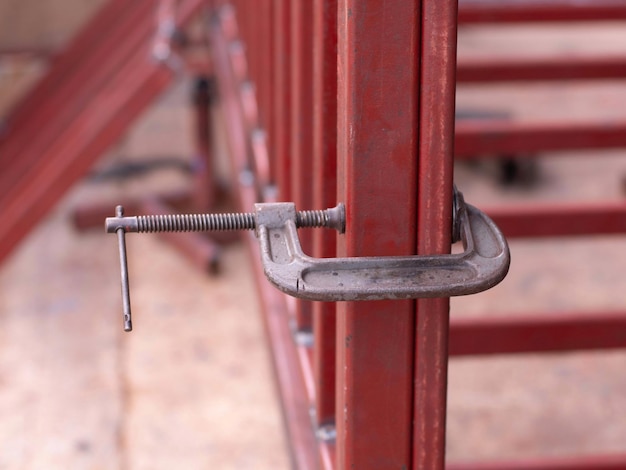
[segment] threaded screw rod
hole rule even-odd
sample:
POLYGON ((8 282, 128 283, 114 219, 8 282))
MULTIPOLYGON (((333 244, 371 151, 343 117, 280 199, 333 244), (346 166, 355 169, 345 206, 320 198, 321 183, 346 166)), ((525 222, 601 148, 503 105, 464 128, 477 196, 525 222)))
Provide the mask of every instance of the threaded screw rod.
MULTIPOLYGON (((121 280, 123 307, 124 331, 132 331, 131 312, 125 234, 127 232, 149 233, 154 232, 222 231, 229 230, 253 230, 257 228, 256 217, 255 213, 198 214, 177 214, 124 217, 124 210, 122 206, 116 206, 116 216, 105 219, 105 229, 107 233, 116 233, 118 237, 119 254, 121 271, 121 280)), ((343 205, 339 204, 338 206, 326 210, 306 211, 295 212, 295 221, 296 227, 321 227, 334 228, 343 234, 345 227, 345 213, 343 205)))
MULTIPOLYGON (((105 229, 107 233, 114 233, 121 229, 125 232, 150 233, 159 232, 194 232, 240 230, 256 230, 256 218, 254 213, 225 213, 223 214, 183 214, 149 215, 126 217, 115 217, 107 218, 105 222, 105 229)), ((343 210, 341 206, 325 210, 301 211, 296 212, 296 227, 301 228, 325 227, 334 228, 343 233, 344 221, 343 210)))

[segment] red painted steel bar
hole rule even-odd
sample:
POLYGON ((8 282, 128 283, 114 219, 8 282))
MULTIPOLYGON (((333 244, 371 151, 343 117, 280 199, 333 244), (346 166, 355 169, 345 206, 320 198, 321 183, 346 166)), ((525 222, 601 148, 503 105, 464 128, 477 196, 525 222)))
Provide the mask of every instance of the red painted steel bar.
POLYGON ((517 315, 509 317, 485 318, 464 318, 460 316, 454 318, 451 324, 450 337, 450 355, 455 356, 565 351, 580 350, 596 350, 626 348, 626 312, 595 312, 565 313, 551 312, 553 313, 517 315))
MULTIPOLYGON (((162 91, 170 81, 169 72, 144 66, 137 69, 137 65, 133 71, 127 67, 121 70, 120 76, 110 84, 111 88, 101 91, 99 97, 87 108, 73 127, 68 130, 58 143, 47 152, 41 155, 40 164, 29 169, 22 183, 6 194, 0 213, 5 223, 0 229, 0 260, 6 255, 65 192, 71 184, 82 176, 109 145, 122 135, 134 117, 162 91)), ((145 56, 141 54, 136 57, 138 63, 145 56)))
MULTIPOLYGON (((259 55, 259 72, 257 88, 257 93, 259 105, 260 121, 261 127, 266 130, 266 145, 268 149, 268 153, 272 155, 271 128, 273 107, 272 104, 273 91, 272 86, 272 76, 274 72, 271 42, 272 26, 273 2, 270 0, 263 0, 259 2, 259 22, 257 36, 259 55)), ((270 163, 269 176, 272 181, 273 170, 270 163)))
POLYGON ((558 0, 554 1, 534 0, 519 0, 511 1, 489 0, 460 0, 458 20, 459 24, 493 23, 547 22, 594 21, 610 21, 626 19, 626 0, 558 0))
POLYGON ((445 468, 448 470, 620 470, 626 468, 626 455, 622 454, 602 456, 587 456, 554 458, 554 457, 530 460, 514 461, 505 461, 462 463, 451 463, 445 468))
POLYGON ((622 234, 626 233, 626 203, 618 201, 616 202, 564 204, 539 204, 516 206, 486 208, 485 212, 492 218, 507 238, 524 237, 557 237, 568 236, 622 234))
MULTIPOLYGON (((146 41, 150 31, 154 30, 153 22, 140 20, 151 11, 151 2, 145 0, 134 3, 115 25, 108 28, 109 34, 93 44, 91 53, 76 57, 74 67, 65 72, 65 78, 52 90, 29 109, 28 116, 19 120, 19 114, 10 129, 10 133, 1 145, 0 160, 0 187, 16 183, 18 170, 32 165, 42 151, 47 148, 56 137, 86 105, 91 97, 96 93, 125 62, 139 44, 146 41)), ((43 84, 53 81, 56 76, 56 68, 51 70, 51 78, 44 77, 43 84)))
POLYGON ((613 56, 603 57, 560 57, 532 58, 516 58, 500 57, 478 58, 459 58, 457 70, 457 83, 483 83, 529 81, 554 81, 604 79, 617 79, 626 77, 626 57, 613 56))
MULTIPOLYGON (((310 0, 291 0, 291 10, 290 33, 292 52, 290 63, 291 71, 290 77, 292 94, 291 105, 291 142, 290 154, 291 164, 291 198, 299 210, 313 210, 312 201, 313 197, 311 181, 313 173, 313 161, 312 154, 313 140, 312 128, 313 124, 311 111, 313 106, 312 84, 313 80, 313 24, 312 20, 313 4, 310 0)), ((298 299, 296 303, 296 328, 301 331, 312 331, 312 302, 298 299)), ((312 253, 312 230, 301 230, 299 234, 300 242, 305 253, 312 253)))
MULTIPOLYGON (((313 0, 313 36, 315 40, 313 48, 313 140, 312 144, 313 166, 313 207, 334 207, 337 202, 337 20, 337 0, 313 0)), ((313 307, 314 355, 314 367, 316 391, 315 413, 316 421, 319 425, 332 425, 335 421, 336 351, 336 304, 328 302, 314 302, 313 307)), ((336 235, 334 231, 326 230, 315 230, 313 240, 313 253, 315 257, 336 257, 336 235)))
MULTIPOLYGON (((418 253, 424 255, 450 253, 452 217, 454 137, 457 6, 456 0, 422 0, 421 65, 420 94, 418 207, 417 230, 418 253)), ((413 459, 413 469, 443 469, 445 462, 445 445, 449 312, 449 298, 434 299, 418 299, 416 324, 413 459)))
POLYGON ((282 201, 291 201, 291 166, 289 154, 291 146, 290 124, 291 114, 290 64, 291 58, 291 46, 289 37, 290 25, 290 8, 291 2, 287 0, 275 0, 273 13, 274 27, 273 48, 275 61, 274 66, 273 88, 276 92, 274 96, 274 111, 275 119, 273 139, 275 168, 276 173, 275 178, 278 191, 278 199, 282 201))
POLYGON ((626 121, 600 122, 574 122, 570 123, 556 122, 521 122, 492 120, 460 120, 456 126, 455 156, 459 159, 469 159, 487 156, 499 156, 524 154, 548 151, 600 149, 626 147, 626 121))
POLYGON ((33 114, 37 112, 42 102, 48 99, 51 95, 56 94, 58 88, 67 83, 67 78, 85 58, 94 53, 94 48, 97 44, 103 30, 107 30, 124 9, 128 7, 127 2, 123 0, 109 0, 98 10, 86 24, 69 42, 58 55, 54 57, 45 75, 8 114, 3 125, 3 133, 16 132, 24 122, 32 120, 33 114))
MULTIPOLYGON (((401 0, 339 0, 338 8, 338 199, 347 205, 346 235, 339 238, 338 256, 394 255, 414 254, 416 249, 417 114, 418 65, 420 56, 418 29, 420 14, 420 3, 401 0)), ((412 401, 415 302, 409 301, 374 301, 370 302, 342 302, 337 305, 337 394, 336 413, 337 435, 337 468, 362 468, 395 469, 411 467, 412 401)))

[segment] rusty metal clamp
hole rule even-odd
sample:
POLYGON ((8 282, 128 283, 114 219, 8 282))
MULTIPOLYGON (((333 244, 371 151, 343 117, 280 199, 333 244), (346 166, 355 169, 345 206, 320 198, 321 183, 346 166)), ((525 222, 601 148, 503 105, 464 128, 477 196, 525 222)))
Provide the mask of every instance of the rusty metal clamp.
POLYGON ((297 298, 324 301, 344 301, 458 296, 477 293, 488 289, 499 283, 507 274, 510 262, 510 254, 506 240, 492 220, 479 209, 464 203, 461 193, 455 193, 455 237, 463 242, 464 252, 459 254, 424 256, 324 258, 315 258, 305 255, 301 248, 296 229, 296 212, 293 203, 256 204, 257 231, 265 274, 269 281, 282 291, 297 298))

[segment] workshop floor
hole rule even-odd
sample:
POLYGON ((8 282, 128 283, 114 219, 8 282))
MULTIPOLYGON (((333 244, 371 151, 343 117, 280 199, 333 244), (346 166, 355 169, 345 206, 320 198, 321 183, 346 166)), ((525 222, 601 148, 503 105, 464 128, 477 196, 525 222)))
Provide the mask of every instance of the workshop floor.
MULTIPOLYGON (((280 413, 248 258, 242 244, 225 246, 221 273, 213 276, 202 274, 169 246, 150 235, 127 236, 135 331, 129 334, 121 329, 119 271, 116 238, 99 230, 78 234, 70 224, 72 209, 90 202, 111 201, 111 210, 119 197, 184 186, 184 176, 165 172, 130 181, 102 185, 86 181, 77 185, 0 268, 0 469, 287 469, 289 464, 280 413)), ((447 455, 452 460, 614 452, 626 451, 626 353, 620 351, 451 360, 447 455)), ((624 265, 626 261, 626 240, 622 237, 595 237, 585 239, 511 242, 513 261, 510 276, 497 288, 474 297, 452 300, 453 315, 512 315, 529 312, 626 308, 624 265)), ((488 162, 477 167, 458 165, 456 181, 468 201, 480 207, 500 202, 515 203, 532 200, 599 200, 623 198, 626 157, 624 150, 565 154, 537 160, 536 177, 525 183, 503 188, 494 176, 496 166, 488 162)), ((516 119, 625 115, 626 84, 612 82, 599 85, 461 87, 458 102, 460 111, 510 111, 516 119)), ((460 54, 471 54, 489 50, 587 51, 623 48, 623 27, 618 24, 586 29, 584 39, 574 28, 465 28, 460 34, 460 54)), ((153 107, 97 167, 146 156, 191 155, 187 83, 182 82, 153 107)), ((4 110, 25 81, 35 76, 40 67, 14 65, 0 76, 0 108, 4 110), (11 80, 10 72, 21 76, 20 80, 11 80)), ((0 0, 0 19, 14 11, 20 1, 0 0)))

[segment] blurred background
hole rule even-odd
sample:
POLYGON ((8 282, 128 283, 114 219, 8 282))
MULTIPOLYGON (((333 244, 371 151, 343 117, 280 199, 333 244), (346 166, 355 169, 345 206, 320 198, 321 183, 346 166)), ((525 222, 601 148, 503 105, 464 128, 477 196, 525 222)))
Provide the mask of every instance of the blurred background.
MULTIPOLYGON (((150 235, 127 236, 135 332, 122 332, 117 241, 100 229, 78 232, 71 223, 77 207, 110 202, 111 216, 118 199, 188 188, 190 176, 173 166, 136 177, 95 178, 109 168, 149 159, 174 157, 192 165, 194 150, 192 97, 194 77, 183 73, 128 128, 121 139, 94 164, 87 178, 72 187, 0 265, 0 469, 54 469, 289 468, 288 454, 248 254, 237 241, 223 245, 220 273, 207 275, 165 242, 150 235)), ((619 350, 451 359, 449 384, 448 459, 465 460, 626 452, 626 353, 619 350)), ((620 312, 626 310, 626 238, 622 235, 511 240, 512 269, 499 287, 475 296, 452 300, 452 316, 475 317, 598 311, 620 312)), ((626 192, 626 149, 542 152, 502 159, 488 156, 457 164, 455 180, 468 202, 482 208, 502 204, 623 202, 626 192)), ((460 84, 456 112, 459 120, 499 118, 516 122, 626 122, 626 80, 460 84)), ((46 71, 51 60, 106 0, 0 0, 0 123, 46 71)), ((520 25, 465 25, 459 29, 459 58, 626 55, 626 22, 520 25)), ((214 109, 217 157, 221 155, 218 110, 214 109)))

